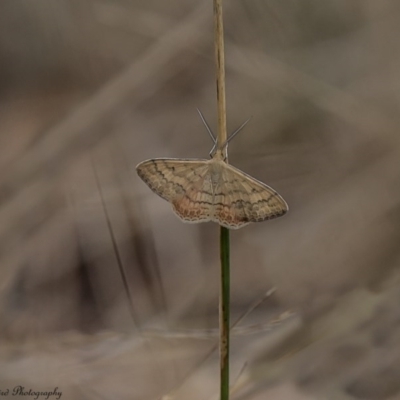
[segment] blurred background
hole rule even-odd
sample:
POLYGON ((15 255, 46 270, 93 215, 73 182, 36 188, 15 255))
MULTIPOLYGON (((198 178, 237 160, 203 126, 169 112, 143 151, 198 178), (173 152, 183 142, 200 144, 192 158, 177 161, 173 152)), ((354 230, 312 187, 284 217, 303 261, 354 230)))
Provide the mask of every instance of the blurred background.
MULTIPOLYGON (((219 380, 217 342, 219 274, 217 224, 182 224, 173 214, 169 204, 154 195, 136 175, 135 166, 146 158, 165 157, 207 158, 212 143, 195 110, 200 107, 212 127, 216 127, 216 107, 212 2, 189 0, 58 0, 1 0, 0 13, 0 388, 10 390, 19 385, 38 391, 61 389, 63 399, 207 400, 217 398, 219 380)), ((236 400, 377 399, 400 399, 400 170, 399 111, 400 89, 400 4, 392 0, 317 1, 225 0, 228 127, 231 132, 252 115, 252 120, 229 147, 230 163, 274 187, 288 202, 291 211, 283 218, 232 231, 232 321, 246 315, 233 331, 231 376, 236 400)))

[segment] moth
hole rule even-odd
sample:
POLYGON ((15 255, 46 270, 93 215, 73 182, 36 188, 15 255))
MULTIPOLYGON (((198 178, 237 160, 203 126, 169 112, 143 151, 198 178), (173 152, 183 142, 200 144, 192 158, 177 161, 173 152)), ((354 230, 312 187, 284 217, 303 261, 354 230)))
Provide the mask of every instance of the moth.
POLYGON ((279 217, 287 213, 288 207, 287 203, 274 189, 227 163, 225 157, 225 150, 230 140, 247 124, 248 120, 228 137, 225 143, 219 144, 200 111, 198 110, 201 118, 215 144, 210 153, 210 159, 195 159, 163 158, 149 159, 138 164, 136 168, 139 177, 148 185, 151 190, 171 204, 176 215, 185 222, 196 223, 213 221, 229 229, 238 229, 252 222, 259 222, 279 217))

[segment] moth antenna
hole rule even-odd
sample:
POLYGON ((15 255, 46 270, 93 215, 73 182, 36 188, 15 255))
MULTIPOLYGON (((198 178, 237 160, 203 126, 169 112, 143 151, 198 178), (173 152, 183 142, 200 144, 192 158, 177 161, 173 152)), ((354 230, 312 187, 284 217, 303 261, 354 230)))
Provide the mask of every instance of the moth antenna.
POLYGON ((223 149, 227 146, 230 141, 243 129, 252 118, 252 115, 250 118, 245 121, 242 125, 231 134, 230 135, 227 140, 223 143, 222 148, 223 149))
POLYGON ((201 111, 197 108, 197 110, 203 123, 205 126, 214 144, 214 148, 213 146, 214 149, 216 145, 216 139, 211 130, 203 115, 201 111))
POLYGON ((217 142, 215 142, 209 154, 211 158, 212 158, 216 150, 217 146, 217 142))

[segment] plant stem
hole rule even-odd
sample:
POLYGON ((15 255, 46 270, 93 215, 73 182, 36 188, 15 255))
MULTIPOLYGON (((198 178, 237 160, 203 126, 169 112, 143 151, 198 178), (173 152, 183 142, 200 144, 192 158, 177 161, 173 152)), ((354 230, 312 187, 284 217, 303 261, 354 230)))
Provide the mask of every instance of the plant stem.
MULTIPOLYGON (((224 47, 223 21, 222 8, 222 0, 214 0, 214 15, 215 37, 215 49, 217 81, 217 95, 218 117, 218 132, 217 141, 220 146, 227 140, 226 118, 226 105, 225 82, 225 70, 224 47)), ((226 155, 226 148, 225 151, 225 156, 226 155)))
MULTIPOLYGON (((230 331, 230 249, 229 230, 221 225, 220 230, 220 251, 221 273, 220 307, 219 306, 220 320, 220 400, 229 400, 229 353, 230 331)), ((214 0, 214 6, 215 44, 215 49, 217 80, 218 129, 217 143, 221 146, 227 140, 226 118, 225 70, 224 47, 222 0, 214 0)), ((225 158, 227 162, 227 148, 223 149, 225 158)))
POLYGON ((229 400, 229 358, 230 324, 230 250, 229 229, 220 226, 220 250, 221 272, 221 282, 220 305, 220 400, 229 400))

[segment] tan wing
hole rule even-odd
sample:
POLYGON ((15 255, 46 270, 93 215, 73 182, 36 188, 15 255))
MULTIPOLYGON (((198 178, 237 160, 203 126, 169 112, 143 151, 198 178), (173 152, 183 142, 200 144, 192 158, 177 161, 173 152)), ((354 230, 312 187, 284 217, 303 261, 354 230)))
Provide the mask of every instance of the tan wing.
POLYGON ((221 172, 221 179, 215 189, 215 211, 214 220, 224 226, 231 229, 237 229, 251 222, 259 222, 270 219, 276 218, 285 214, 288 210, 288 206, 284 199, 274 190, 270 187, 230 165, 224 163, 221 172))
POLYGON ((154 192, 164 199, 171 203, 176 214, 183 220, 187 222, 205 222, 211 220, 213 213, 213 196, 211 183, 209 173, 209 162, 206 160, 182 159, 153 159, 142 162, 136 167, 138 175, 154 192))

